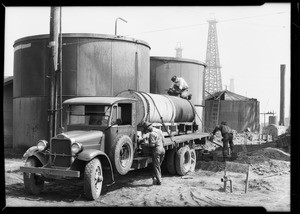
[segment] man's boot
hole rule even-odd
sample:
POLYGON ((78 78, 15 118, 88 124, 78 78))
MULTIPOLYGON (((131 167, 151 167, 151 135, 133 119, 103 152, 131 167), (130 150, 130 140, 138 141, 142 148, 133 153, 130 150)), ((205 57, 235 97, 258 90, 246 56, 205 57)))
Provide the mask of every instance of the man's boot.
POLYGON ((231 160, 236 160, 237 158, 237 153, 233 152, 231 154, 231 160))
POLYGON ((153 181, 153 185, 157 185, 157 180, 154 176, 152 179, 153 181))
POLYGON ((229 161, 229 158, 227 157, 223 157, 223 162, 229 161))

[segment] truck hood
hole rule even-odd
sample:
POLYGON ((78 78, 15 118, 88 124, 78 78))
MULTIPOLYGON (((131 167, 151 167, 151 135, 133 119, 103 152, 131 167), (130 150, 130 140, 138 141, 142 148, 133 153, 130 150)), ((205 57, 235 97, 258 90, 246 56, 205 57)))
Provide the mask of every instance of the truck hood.
POLYGON ((59 134, 54 138, 59 139, 63 139, 67 138, 70 139, 72 143, 77 142, 77 143, 86 144, 99 144, 99 143, 104 135, 102 131, 100 131, 94 130, 90 131, 72 130, 74 131, 70 131, 59 134))

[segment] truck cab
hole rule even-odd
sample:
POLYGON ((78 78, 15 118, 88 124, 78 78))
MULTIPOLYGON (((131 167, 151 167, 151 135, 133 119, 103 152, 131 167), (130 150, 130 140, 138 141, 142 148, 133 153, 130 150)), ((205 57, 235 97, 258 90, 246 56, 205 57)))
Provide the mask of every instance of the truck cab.
POLYGON ((130 169, 133 161, 134 152, 137 147, 137 135, 136 112, 136 100, 131 98, 113 97, 85 97, 83 98, 75 98, 65 101, 64 103, 67 107, 68 116, 67 119, 67 131, 84 130, 88 131, 93 130, 98 130, 103 132, 105 139, 101 149, 106 154, 107 154, 111 161, 115 172, 124 176, 130 169))

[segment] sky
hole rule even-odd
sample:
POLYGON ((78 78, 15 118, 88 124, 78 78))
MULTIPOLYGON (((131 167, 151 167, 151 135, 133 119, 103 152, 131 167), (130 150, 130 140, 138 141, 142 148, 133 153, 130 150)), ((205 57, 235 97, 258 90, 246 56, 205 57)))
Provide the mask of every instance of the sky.
MULTIPOLYGON (((279 121, 280 111, 280 64, 286 64, 285 79, 285 117, 289 117, 290 113, 290 30, 291 16, 290 3, 267 3, 261 6, 188 6, 124 7, 62 7, 62 33, 90 33, 115 35, 115 21, 119 17, 127 21, 117 20, 117 31, 119 35, 145 41, 151 46, 150 56, 176 57, 175 47, 180 44, 183 49, 181 57, 205 62, 207 45, 208 29, 208 19, 213 18, 217 19, 217 34, 223 89, 229 89, 230 79, 234 79, 234 92, 247 97, 257 99, 260 103, 260 113, 274 111, 279 121)), ((14 41, 23 37, 49 33, 50 27, 50 7, 17 7, 11 6, 5 8, 5 47, 4 76, 13 76, 14 41)), ((264 120, 262 114, 260 121, 264 120)))

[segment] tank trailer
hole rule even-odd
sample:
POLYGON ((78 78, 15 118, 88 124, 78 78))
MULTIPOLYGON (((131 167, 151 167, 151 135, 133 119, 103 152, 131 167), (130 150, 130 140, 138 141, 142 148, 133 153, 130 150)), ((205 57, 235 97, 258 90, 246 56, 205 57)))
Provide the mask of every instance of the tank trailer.
POLYGON ((141 124, 144 120, 152 123, 154 127, 159 128, 163 131, 165 138, 165 145, 166 155, 164 160, 167 169, 170 174, 184 175, 195 168, 197 158, 196 151, 201 150, 201 146, 205 144, 210 133, 203 133, 195 122, 196 114, 193 104, 188 100, 173 96, 128 90, 121 92, 114 97, 80 97, 68 99, 63 102, 63 106, 67 114, 65 131, 56 135, 48 141, 39 139, 36 146, 32 146, 24 153, 25 165, 19 169, 23 172, 25 191, 30 194, 39 194, 42 190, 45 182, 54 182, 60 180, 76 180, 83 183, 85 196, 92 201, 100 196, 103 185, 112 185, 115 181, 115 175, 124 175, 133 170, 147 167, 152 162, 151 153, 148 148, 141 145, 143 137, 141 124))

